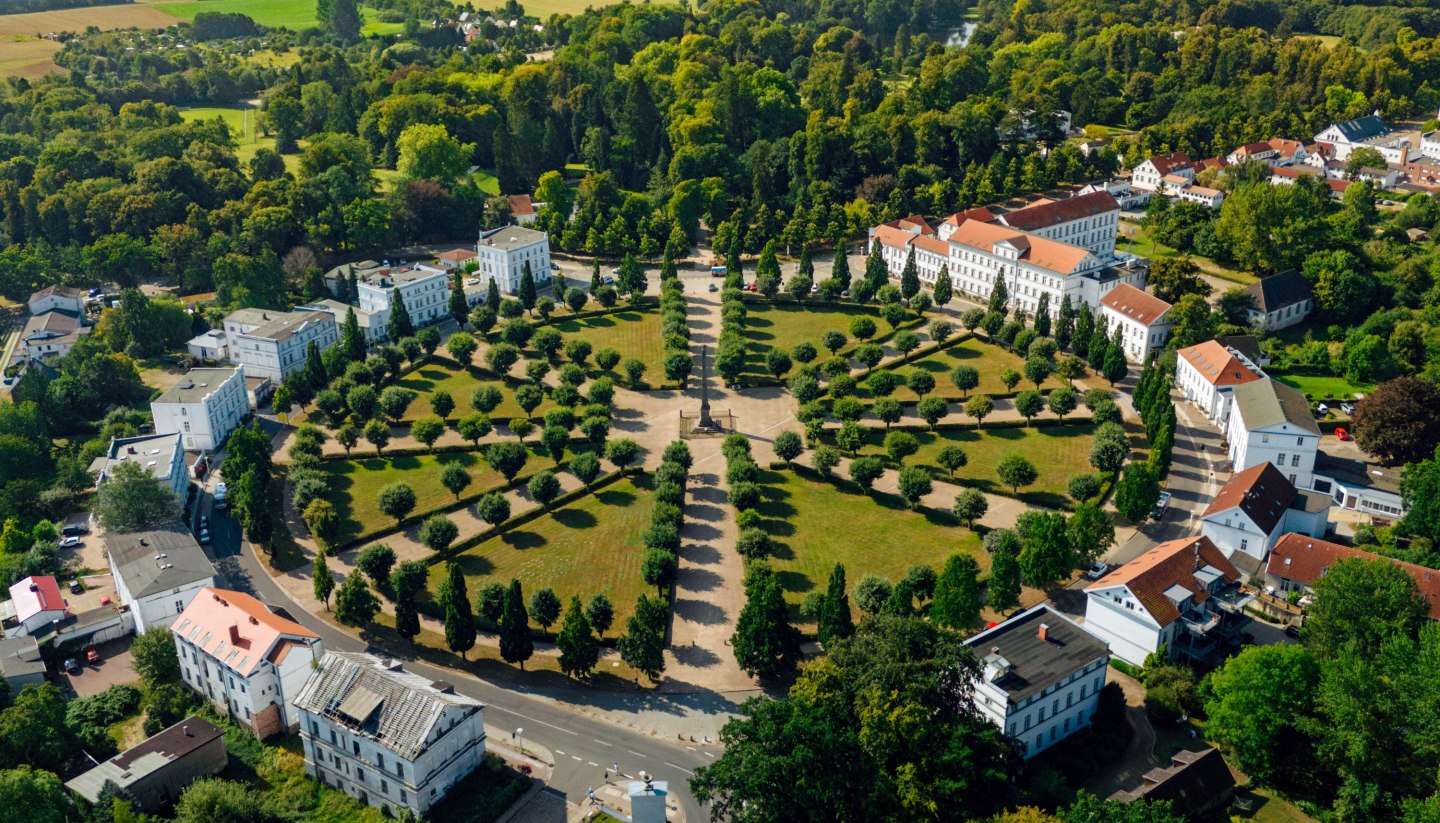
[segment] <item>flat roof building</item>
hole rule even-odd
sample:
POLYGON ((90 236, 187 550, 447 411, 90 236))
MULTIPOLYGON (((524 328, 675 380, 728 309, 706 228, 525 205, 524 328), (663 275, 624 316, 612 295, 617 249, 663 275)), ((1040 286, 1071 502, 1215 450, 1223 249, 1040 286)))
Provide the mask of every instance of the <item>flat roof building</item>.
POLYGON ((196 779, 222 771, 228 762, 222 731, 206 720, 192 715, 67 782, 66 786, 92 803, 96 802, 107 783, 113 783, 131 800, 137 810, 149 813, 157 812, 176 802, 186 787, 196 779))

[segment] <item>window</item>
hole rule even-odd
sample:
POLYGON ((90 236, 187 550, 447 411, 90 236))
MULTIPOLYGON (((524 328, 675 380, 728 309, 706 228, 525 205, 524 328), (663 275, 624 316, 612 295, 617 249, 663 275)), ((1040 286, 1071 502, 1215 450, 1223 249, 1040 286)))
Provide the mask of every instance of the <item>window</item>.
POLYGON ((1247 538, 1240 541, 1240 551, 1247 551, 1248 542, 1247 538))
POLYGON ((352 740, 352 746, 353 754, 357 756, 359 755, 360 751, 358 740, 352 740))
POLYGON ((331 728, 330 733, 331 742, 332 746, 337 745, 337 735, 335 730, 331 728))
POLYGON ((377 753, 376 758, 376 765, 379 770, 384 770, 384 758, 383 754, 377 753))
POLYGON ((1303 446, 1304 444, 1304 438, 1302 437, 1297 437, 1297 446, 1303 446))
POLYGON ((1292 456, 1291 463, 1291 467, 1298 467, 1300 459, 1300 455, 1296 454, 1292 456))
POLYGON ((1279 453, 1279 459, 1277 465, 1282 466, 1285 464, 1286 458, 1286 453, 1279 453))
POLYGON ((364 772, 363 769, 357 766, 356 771, 356 777, 357 781, 362 783, 365 782, 364 772))

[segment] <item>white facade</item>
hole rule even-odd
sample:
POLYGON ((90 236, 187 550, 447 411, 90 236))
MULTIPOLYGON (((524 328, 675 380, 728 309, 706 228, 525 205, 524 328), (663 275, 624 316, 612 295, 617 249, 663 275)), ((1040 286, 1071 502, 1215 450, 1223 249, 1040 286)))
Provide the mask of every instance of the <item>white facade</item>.
POLYGON ((1233 409, 1226 432, 1229 458, 1235 473, 1269 462, 1297 488, 1308 489, 1312 486, 1320 439, 1320 433, 1303 395, 1289 386, 1268 379, 1240 386, 1233 392, 1233 409))
POLYGON ((1393 133, 1376 114, 1332 125, 1314 137, 1316 143, 1326 143, 1334 146, 1334 159, 1342 162, 1346 161, 1351 153, 1362 148, 1372 148, 1379 152, 1388 163, 1402 165, 1417 157, 1420 153, 1412 147, 1406 135, 1393 133))
POLYGON ((366 654, 331 652, 322 659, 297 699, 307 774, 327 785, 337 787, 361 802, 394 814, 403 808, 422 816, 443 798, 449 790, 482 763, 487 749, 482 707, 478 701, 454 694, 453 688, 404 671, 401 665, 366 654))
POLYGON ((388 337, 387 321, 389 312, 378 316, 359 308, 341 302, 337 300, 327 298, 295 307, 297 311, 317 311, 330 313, 337 327, 337 334, 342 333, 349 311, 354 311, 357 323, 368 346, 385 341, 388 337))
POLYGON ((1397 521, 1405 516, 1404 502, 1399 492, 1399 471, 1344 458, 1333 458, 1321 452, 1317 459, 1313 484, 1313 490, 1329 495, 1338 508, 1361 519, 1370 518, 1391 522, 1397 521))
POLYGON ((1170 304, 1133 286, 1121 285, 1112 289, 1101 301, 1101 312, 1106 322, 1105 329, 1121 329, 1122 348, 1127 360, 1134 363, 1143 363, 1150 353, 1163 348, 1173 326, 1168 314, 1170 304))
POLYGON ((548 235, 544 232, 517 226, 507 226, 482 233, 477 246, 478 268, 474 275, 485 282, 495 280, 500 291, 511 294, 518 293, 525 265, 529 264, 533 280, 538 288, 551 281, 551 261, 548 235))
POLYGON ((1440 131, 1431 131, 1423 133, 1421 140, 1420 150, 1423 157, 1437 160, 1440 160, 1440 131))
POLYGON ((1151 192, 1161 190, 1165 176, 1178 175, 1193 180, 1195 174, 1188 156, 1182 152, 1176 152, 1169 155, 1156 156, 1143 161, 1132 170, 1132 187, 1151 192))
POLYGON ((9 588, 10 601, 15 613, 15 624, 7 624, 5 630, 8 636, 17 637, 45 634, 53 623, 66 618, 68 604, 61 594, 57 581, 53 576, 34 576, 21 579, 9 588))
POLYGON ((60 286, 50 286, 31 295, 27 303, 29 314, 35 317, 50 311, 63 311, 79 316, 84 314, 84 292, 79 289, 60 286))
POLYGON ((191 370, 180 382, 151 403, 156 433, 180 433, 185 450, 213 451, 221 446, 232 431, 240 425, 250 408, 243 367, 191 370))
MULTIPOLYGON (((385 268, 367 275, 357 283, 360 310, 369 315, 371 327, 388 337, 388 321, 398 292, 414 327, 418 328, 438 322, 449 316, 448 307, 449 289, 451 276, 445 269, 417 264, 403 268, 385 268)), ((342 314, 336 322, 344 322, 342 314)))
MULTIPOLYGON (((298 311, 285 313, 268 312, 269 319, 261 325, 253 326, 230 337, 230 352, 232 360, 243 366, 247 375, 268 378, 278 383, 291 373, 306 366, 308 346, 313 340, 322 352, 338 341, 338 330, 332 316, 324 312, 298 311)), ((231 318, 226 318, 227 337, 231 326, 231 318)))
POLYGON ((1219 208, 1224 202, 1224 193, 1216 189, 1194 185, 1189 185, 1174 192, 1174 197, 1182 202, 1194 203, 1204 207, 1214 209, 1219 208))
POLYGON ((224 361, 228 359, 229 355, 227 338, 223 329, 213 329, 195 337, 187 342, 187 352, 195 358, 206 361, 224 361))
POLYGON ((1236 386, 1266 378, 1263 371, 1236 350, 1223 346, 1213 340, 1178 351, 1175 383, 1185 397, 1197 406, 1210 421, 1223 430, 1227 427, 1230 414, 1232 392, 1236 386))
POLYGON ((97 487, 104 482, 118 464, 125 462, 134 462, 142 466, 183 501, 186 496, 190 480, 184 459, 184 447, 179 432, 145 435, 129 438, 113 438, 106 454, 95 459, 90 466, 90 472, 97 475, 97 487))

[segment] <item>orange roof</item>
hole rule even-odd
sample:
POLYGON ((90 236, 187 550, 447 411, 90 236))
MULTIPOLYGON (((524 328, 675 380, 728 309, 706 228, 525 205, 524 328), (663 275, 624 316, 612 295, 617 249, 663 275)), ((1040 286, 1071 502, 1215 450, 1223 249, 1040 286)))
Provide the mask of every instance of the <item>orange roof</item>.
POLYGON ((1240 580, 1240 573, 1208 537, 1194 536, 1162 543, 1104 576, 1097 582, 1087 587, 1087 592, 1125 585, 1162 628, 1182 616, 1178 609, 1164 592, 1178 585, 1190 591, 1196 604, 1208 598, 1209 594, 1202 583, 1196 579, 1195 573, 1201 566, 1208 565, 1218 569, 1228 584, 1240 580))
POLYGON ((477 257, 477 252, 472 249, 459 248, 437 254, 437 258, 444 261, 457 263, 467 261, 477 257))
POLYGON ((896 225, 901 228, 909 230, 919 229, 920 234, 927 235, 932 235, 936 233, 929 223, 926 218, 920 215, 913 215, 896 220, 896 225))
POLYGON ((1299 141, 1276 137, 1269 140, 1268 145, 1285 156, 1292 156, 1303 148, 1303 144, 1299 141))
POLYGON ((1021 249, 1018 259, 1061 275, 1069 274, 1079 269, 1090 255, 1086 249, 1057 241, 1026 234, 1010 227, 971 220, 961 223, 950 237, 950 241, 991 253, 996 243, 1009 242, 1021 249))
POLYGON ((508 195, 507 197, 511 205, 511 212, 512 216, 528 216, 536 213, 533 204, 531 196, 527 194, 508 195))
POLYGON ((1162 176, 1166 175, 1173 169, 1187 168, 1191 162, 1188 154, 1182 151, 1178 151, 1167 155, 1158 155, 1150 158, 1146 161, 1153 165, 1158 173, 1162 176))
POLYGON ((1266 153, 1275 149, 1269 142, 1253 142, 1237 148, 1233 153, 1245 156, 1266 153))
POLYGON ((1181 358, 1199 372, 1203 379, 1215 386, 1236 386, 1262 379, 1247 367, 1225 347, 1215 341, 1211 340, 1183 350, 1179 353, 1181 358))
POLYGON ((1429 603, 1429 617, 1434 620, 1440 620, 1440 571, 1401 561, 1301 534, 1291 533, 1282 537, 1272 551, 1267 566, 1267 574, 1298 582, 1309 586, 1322 577, 1328 568, 1341 560, 1355 558, 1370 560, 1384 559, 1400 567, 1414 578, 1421 593, 1429 603))
POLYGON ((984 223, 994 222, 997 218, 987 207, 973 207, 973 208, 953 214, 946 218, 942 223, 958 226, 967 220, 975 220, 984 223))
POLYGON ((1267 461, 1235 474, 1230 479, 1218 492, 1202 516, 1207 518, 1214 514, 1238 507, 1267 535, 1273 532, 1297 494, 1297 490, 1273 464, 1267 461))
POLYGON ((948 257, 950 249, 949 243, 928 235, 922 235, 914 237, 913 246, 944 257, 948 257))
POLYGON ((274 653, 280 659, 286 654, 276 649, 276 645, 286 641, 318 639, 318 635, 298 624, 274 614, 260 600, 241 592, 208 587, 200 591, 171 626, 171 630, 200 647, 242 676, 248 676, 262 661, 274 653))
POLYGON ((1061 200, 1043 199, 1003 216, 1001 220, 1010 226, 1026 231, 1033 231, 1119 210, 1118 202, 1108 191, 1102 190, 1061 200))
POLYGON ((885 245, 900 249, 907 249, 911 241, 915 239, 916 235, 890 224, 881 224, 875 228, 873 238, 885 245))
POLYGON ((1100 301, 1103 306, 1147 326, 1153 325, 1160 321, 1166 312, 1171 308, 1171 304, 1128 284, 1121 283, 1111 289, 1100 301))

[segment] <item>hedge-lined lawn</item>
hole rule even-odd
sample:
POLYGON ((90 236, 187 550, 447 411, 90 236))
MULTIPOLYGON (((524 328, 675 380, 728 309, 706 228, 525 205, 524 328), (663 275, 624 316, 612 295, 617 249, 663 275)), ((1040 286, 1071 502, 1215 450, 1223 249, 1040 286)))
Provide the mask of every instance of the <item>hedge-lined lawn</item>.
MULTIPOLYGON (((932 395, 959 401, 964 393, 954 385, 949 374, 959 365, 971 366, 979 372, 980 384, 968 394, 1001 394, 1009 392, 999 377, 1004 370, 1012 368, 1023 376, 1015 388, 1016 392, 1035 388, 1034 384, 1024 378, 1024 359, 998 346, 975 339, 970 339, 904 365, 892 369, 904 377, 917 370, 928 371, 935 379, 935 390, 932 395)), ((893 394, 896 399, 906 402, 918 400, 918 396, 903 386, 893 394)), ((1065 381, 1052 376, 1041 385, 1042 391, 1065 386, 1065 381)), ((863 388, 863 381, 857 395, 869 400, 869 392, 863 388)))
MULTIPOLYGON (((392 384, 414 391, 417 396, 401 419, 408 421, 431 414, 430 397, 437 390, 447 390, 456 404, 449 418, 458 419, 469 414, 474 410, 470 403, 471 394, 478 388, 487 385, 500 389, 504 400, 489 414, 497 419, 523 416, 524 412, 515 402, 513 388, 501 381, 483 376, 478 371, 465 369, 450 361, 432 360, 392 384)), ((554 405, 547 397, 531 416, 541 416, 554 405)))
MULTIPOLYGON (((1029 459, 1038 471, 1037 483, 1021 488, 1019 498, 1026 502, 1056 509, 1066 504, 1065 489, 1067 480, 1074 475, 1094 471, 1088 460, 1093 439, 1092 428, 1088 423, 1028 428, 946 429, 935 432, 912 432, 921 446, 918 453, 906 459, 906 465, 920 465, 934 467, 942 474, 946 471, 938 465, 937 456, 943 448, 954 444, 964 450, 969 462, 955 473, 956 483, 976 487, 987 493, 1013 495, 1011 488, 1000 483, 995 468, 1006 455, 1017 453, 1029 459)), ((883 455, 884 429, 867 431, 868 444, 860 453, 883 455)))
POLYGON ((811 591, 824 591, 835 562, 845 565, 848 586, 852 596, 856 583, 867 574, 880 574, 895 583, 913 564, 930 564, 939 572, 949 554, 970 551, 986 574, 991 563, 975 533, 946 519, 909 511, 896 496, 870 496, 791 471, 761 471, 763 501, 758 508, 765 529, 779 545, 772 561, 791 605, 796 607, 811 591))
MULTIPOLYGON (((650 521, 652 505, 651 484, 646 476, 621 479, 527 523, 489 539, 457 555, 453 561, 460 564, 473 598, 486 583, 497 582, 508 585, 512 578, 520 580, 527 601, 534 590, 550 586, 565 605, 576 594, 586 603, 594 593, 604 592, 616 608, 610 637, 622 633, 639 594, 655 592, 642 581, 640 567, 644 547, 640 536, 650 521)), ((447 573, 444 562, 431 567, 430 590, 434 591, 447 573)))
MULTIPOLYGON (((638 358, 647 365, 643 380, 650 386, 658 386, 664 382, 663 362, 665 354, 661 332, 661 322, 658 310, 625 311, 577 319, 556 318, 551 324, 567 342, 573 338, 582 338, 592 345, 592 354, 586 365, 593 371, 599 372, 593 360, 593 353, 607 347, 614 348, 622 355, 622 364, 625 359, 638 358)), ((617 364, 613 377, 619 385, 625 381, 617 364)), ((561 314, 567 310, 562 308, 557 310, 561 314)))
POLYGON ((850 333, 850 323, 856 316, 867 316, 875 322, 876 332, 872 340, 879 341, 888 337, 894 330, 877 312, 855 307, 816 302, 799 305, 792 303, 748 302, 744 337, 748 343, 745 373, 769 376, 764 359, 770 348, 778 348, 789 354, 795 345, 804 341, 812 343, 819 353, 818 363, 830 356, 821 344, 821 334, 832 329, 845 333, 848 342, 837 354, 848 355, 860 344, 850 333))
POLYGON ((1357 394, 1365 394, 1373 389, 1373 384, 1353 383, 1342 376, 1295 374, 1284 374, 1271 371, 1270 375, 1280 382, 1293 387, 1305 394, 1312 404, 1327 400, 1353 400, 1357 394))
MULTIPOLYGON (((381 489, 392 482, 403 481, 411 486, 416 496, 416 506, 411 515, 423 515, 453 502, 456 498, 439 482, 444 465, 458 463, 467 469, 473 482, 461 495, 470 496, 506 485, 503 475, 492 470, 478 452, 452 452, 440 454, 322 461, 321 466, 331 477, 329 498, 348 525, 341 539, 348 540, 359 538, 393 526, 395 521, 378 510, 377 498, 381 489)), ((555 465, 549 457, 532 452, 520 476, 524 478, 555 465)))

